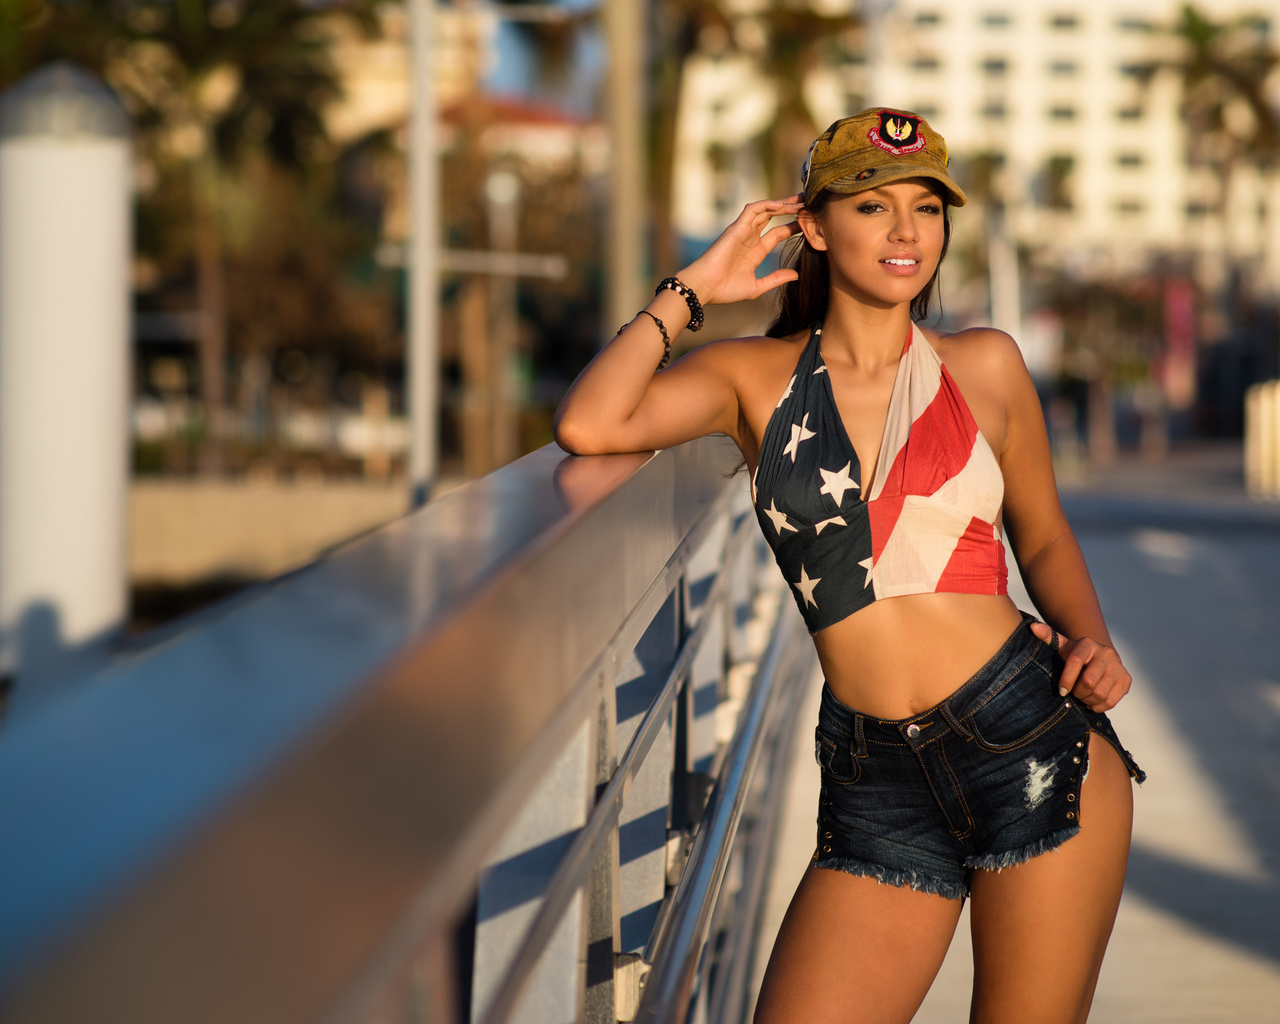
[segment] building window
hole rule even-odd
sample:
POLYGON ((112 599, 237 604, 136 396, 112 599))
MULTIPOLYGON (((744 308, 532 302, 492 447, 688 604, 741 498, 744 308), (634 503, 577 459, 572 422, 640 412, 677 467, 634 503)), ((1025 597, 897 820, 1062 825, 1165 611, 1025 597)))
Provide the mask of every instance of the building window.
POLYGON ((914 58, 912 62, 912 69, 919 72, 935 72, 939 70, 940 66, 940 61, 936 56, 930 55, 921 55, 914 58))
POLYGON ((995 77, 1005 75, 1009 68, 1007 60, 1000 58, 988 58, 981 63, 981 68, 986 75, 995 77))
POLYGON ((1002 12, 990 12, 982 16, 981 22, 984 27, 995 29, 1001 29, 1009 27, 1011 20, 1010 16, 1006 13, 1002 12))
POLYGON ((981 109, 981 115, 985 118, 991 120, 997 120, 1004 119, 1007 115, 1006 105, 1000 101, 992 101, 985 104, 981 109))
POLYGON ((918 11, 914 17, 914 24, 918 27, 936 27, 940 25, 942 20, 941 15, 935 11, 918 11))
POLYGON ((1076 15, 1067 13, 1052 15, 1049 19, 1049 26, 1055 31, 1074 30, 1079 27, 1079 20, 1076 15))
POLYGON ((1049 115, 1052 120, 1063 122, 1073 121, 1076 117, 1077 112, 1074 107, 1067 105, 1057 105, 1050 108, 1049 115))
POLYGON ((1185 212, 1188 218, 1201 218, 1207 216, 1210 211, 1209 205, 1205 203, 1196 201, 1186 203, 1185 212))
POLYGON ((1116 155, 1116 164, 1121 167, 1126 168, 1137 168, 1142 166, 1144 162, 1144 158, 1141 154, 1133 152, 1126 152, 1116 155))
POLYGON ((1156 65, 1149 62, 1144 63, 1125 63, 1118 66, 1117 71, 1120 76, 1140 80, 1149 80, 1156 70, 1156 65))
POLYGON ((1148 19, 1136 16, 1122 16, 1117 18, 1116 25, 1121 32, 1141 33, 1151 33, 1155 31, 1155 25, 1148 19))
POLYGON ((1143 213, 1145 204, 1140 200, 1129 198, 1118 200, 1115 205, 1118 213, 1125 216, 1131 216, 1143 213))
POLYGON ((1043 170, 1039 176, 1039 198, 1042 204, 1051 209, 1068 212, 1074 208, 1071 192, 1071 179, 1075 166, 1075 158, 1069 155, 1055 155, 1048 159, 1043 170))

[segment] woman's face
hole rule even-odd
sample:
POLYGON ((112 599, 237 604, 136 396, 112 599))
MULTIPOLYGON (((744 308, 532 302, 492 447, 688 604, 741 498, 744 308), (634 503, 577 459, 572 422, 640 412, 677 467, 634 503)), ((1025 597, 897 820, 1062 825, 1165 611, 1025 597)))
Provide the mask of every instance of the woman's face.
POLYGON ((833 198, 818 216, 803 210, 797 218, 811 247, 827 252, 833 287, 877 306, 894 306, 911 301, 932 278, 940 260, 944 242, 944 203, 933 191, 931 179, 914 177, 866 191, 833 198))

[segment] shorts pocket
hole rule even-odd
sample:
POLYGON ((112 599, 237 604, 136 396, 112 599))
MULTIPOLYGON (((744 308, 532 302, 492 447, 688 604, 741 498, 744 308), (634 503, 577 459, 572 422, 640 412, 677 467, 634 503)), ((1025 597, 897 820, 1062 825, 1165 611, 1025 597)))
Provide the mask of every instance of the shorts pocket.
POLYGON ((1025 666, 1002 689, 967 716, 965 722, 980 747, 992 752, 1004 752, 1014 750, 1029 743, 1054 726, 1070 709, 1069 703, 1058 695, 1054 678, 1033 660, 1025 666))
POLYGON ((835 737, 825 734, 820 727, 815 732, 815 756, 825 778, 840 785, 851 785, 857 781, 861 773, 861 767, 853 752, 850 740, 846 737, 835 737))

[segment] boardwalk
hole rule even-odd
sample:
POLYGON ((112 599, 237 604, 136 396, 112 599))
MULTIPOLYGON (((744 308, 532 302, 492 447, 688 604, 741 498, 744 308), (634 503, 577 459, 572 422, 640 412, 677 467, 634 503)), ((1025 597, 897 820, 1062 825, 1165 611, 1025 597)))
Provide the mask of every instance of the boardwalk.
MULTIPOLYGON (((1280 1020, 1280 508, 1251 506, 1240 492, 1230 452, 1198 452, 1165 466, 1114 472, 1065 497, 1118 646, 1136 679, 1132 694, 1112 713, 1119 732, 1151 777, 1136 796, 1134 843, 1124 899, 1090 1020, 1094 1024, 1274 1024, 1280 1020)), ((815 702, 802 727, 783 847, 770 896, 773 929, 812 850, 812 819, 818 781, 808 736, 816 710, 815 702)), ((954 1024, 967 1020, 971 968, 966 915, 944 966, 916 1020, 920 1024, 954 1024)))

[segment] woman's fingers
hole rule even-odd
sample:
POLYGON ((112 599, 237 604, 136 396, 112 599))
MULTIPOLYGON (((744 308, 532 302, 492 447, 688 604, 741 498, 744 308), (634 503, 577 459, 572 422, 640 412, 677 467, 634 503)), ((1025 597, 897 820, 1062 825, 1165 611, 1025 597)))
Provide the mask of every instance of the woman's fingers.
POLYGON ((767 252, 772 251, 778 244, 800 232, 800 224, 794 220, 771 229, 761 236, 761 240, 767 252))
POLYGON ((792 281, 798 280, 798 275, 796 271, 788 269, 779 269, 758 280, 758 290, 757 295, 761 294, 792 281))
MULTIPOLYGON (((1059 656, 1064 660, 1059 682, 1059 692, 1062 697, 1071 693, 1093 710, 1104 712, 1114 707, 1130 688, 1132 680, 1114 648, 1086 637, 1072 640, 1057 632, 1059 656)), ((1046 624, 1038 622, 1031 624, 1032 632, 1045 643, 1051 642, 1056 632, 1046 624)))

